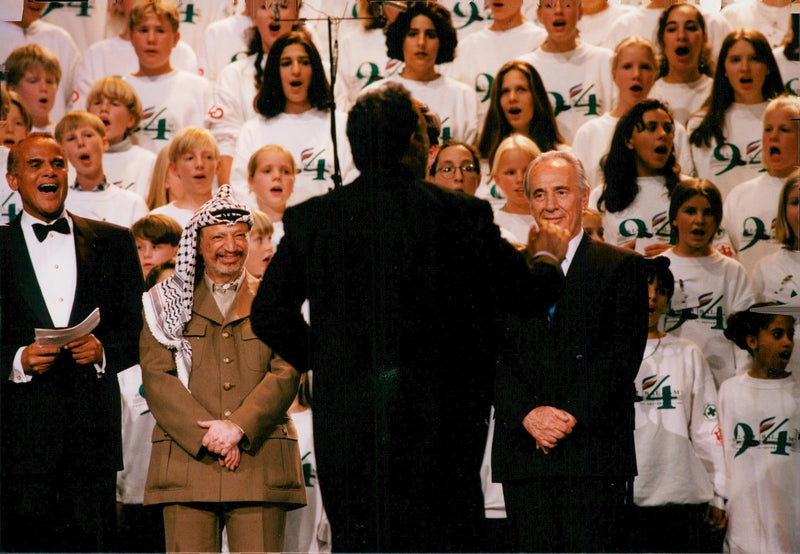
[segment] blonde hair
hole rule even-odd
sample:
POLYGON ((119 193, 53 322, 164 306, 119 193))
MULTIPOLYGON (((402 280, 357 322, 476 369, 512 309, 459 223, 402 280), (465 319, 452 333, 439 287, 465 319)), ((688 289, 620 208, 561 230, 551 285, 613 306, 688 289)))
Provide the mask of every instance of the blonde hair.
POLYGON ((124 136, 127 137, 135 131, 141 121, 143 111, 141 102, 135 89, 128 82, 121 78, 116 76, 107 76, 101 78, 94 83, 86 99, 86 107, 87 112, 94 101, 104 97, 113 100, 118 100, 124 103, 130 115, 134 117, 134 124, 130 128, 126 129, 124 136))
POLYGON ((131 31, 149 16, 153 15, 162 20, 166 19, 172 29, 173 33, 178 32, 180 19, 180 14, 176 3, 172 0, 139 0, 130 13, 128 24, 129 30, 131 31))
POLYGON ((7 118, 10 107, 10 99, 8 95, 10 91, 7 91, 4 84, 0 83, 0 119, 4 120, 7 118))
POLYGON ((791 113, 791 119, 800 119, 800 97, 788 93, 784 93, 772 99, 768 104, 764 112, 765 117, 766 113, 772 110, 785 109, 791 113))
POLYGON ((657 48, 647 39, 640 35, 632 35, 625 38, 619 42, 614 50, 611 60, 611 66, 612 70, 616 69, 620 55, 624 49, 633 46, 639 46, 648 51, 653 65, 654 72, 657 72, 659 67, 659 57, 657 48))
POLYGON ((494 154, 491 170, 491 174, 495 174, 499 171, 500 161, 505 152, 517 149, 521 150, 530 155, 532 160, 541 155, 541 151, 535 142, 529 138, 518 133, 513 133, 500 142, 494 154))
MULTIPOLYGON (((20 95, 14 91, 8 90, 3 87, 4 100, 8 100, 8 106, 7 108, 9 111, 12 105, 17 107, 23 120, 27 132, 30 133, 33 126, 33 121, 30 112, 25 105, 20 95)), ((8 117, 8 112, 5 112, 4 118, 8 117)))
POLYGON ((778 202, 776 222, 776 241, 786 246, 790 249, 794 249, 798 238, 792 229, 786 216, 786 210, 788 203, 788 198, 794 188, 800 186, 800 170, 796 169, 786 180, 781 191, 778 202))
POLYGON ((251 234, 266 236, 271 236, 274 232, 274 227, 268 215, 261 211, 256 209, 252 209, 251 212, 253 220, 253 225, 250 231, 251 234))
POLYGON ((259 158, 264 154, 272 152, 280 153, 286 156, 290 163, 292 171, 295 175, 297 172, 297 167, 293 156, 289 150, 281 145, 273 144, 269 144, 260 148, 253 153, 249 159, 247 168, 248 170, 248 178, 253 178, 257 169, 259 158))
POLYGON ((5 61, 5 68, 6 80, 9 87, 15 88, 23 78, 26 72, 40 69, 51 75, 55 78, 57 84, 60 84, 62 72, 58 58, 48 49, 36 43, 30 43, 15 49, 11 53, 5 61))
POLYGON ((169 162, 176 163, 185 154, 193 149, 203 146, 210 146, 213 150, 215 154, 215 158, 219 160, 220 154, 217 142, 208 130, 198 127, 191 126, 181 129, 172 140, 169 146, 169 162))
POLYGON ((149 209, 151 210, 169 203, 168 193, 165 187, 170 162, 169 158, 170 144, 163 147, 159 152, 156 159, 151 177, 148 194, 146 202, 149 209))
POLYGON ((57 142, 61 143, 65 134, 76 129, 86 126, 93 128, 101 137, 105 137, 106 133, 105 126, 102 121, 95 115, 85 111, 77 110, 66 113, 55 127, 55 137, 57 142))

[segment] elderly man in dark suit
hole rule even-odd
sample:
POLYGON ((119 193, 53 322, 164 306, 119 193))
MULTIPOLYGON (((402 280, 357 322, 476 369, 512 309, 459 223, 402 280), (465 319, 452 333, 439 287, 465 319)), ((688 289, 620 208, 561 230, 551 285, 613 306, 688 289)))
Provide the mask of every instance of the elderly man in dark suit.
POLYGON ((570 153, 549 152, 536 159, 527 170, 525 185, 534 217, 541 224, 547 222, 566 228, 571 238, 562 269, 566 275, 564 292, 550 313, 531 318, 508 315, 498 371, 495 405, 497 421, 493 455, 493 479, 503 483, 508 516, 523 551, 617 551, 622 548, 624 512, 636 468, 633 435, 634 380, 645 348, 648 313, 648 295, 641 257, 631 251, 593 241, 582 229, 582 214, 589 192, 581 163, 570 153))
MULTIPOLYGON (((483 516, 479 471, 486 435, 494 362, 492 318, 495 305, 532 311, 552 305, 563 280, 553 260, 544 254, 528 268, 525 258, 502 240, 486 202, 448 191, 420 180, 425 168, 426 139, 421 118, 403 87, 388 85, 361 98, 350 113, 346 130, 361 177, 351 184, 287 210, 284 220, 286 232, 253 304, 253 330, 291 364, 302 371, 313 369, 315 446, 322 495, 333 533, 332 547, 339 551, 469 551, 477 549, 474 534, 483 516), (307 297, 310 303, 310 327, 301 319, 300 306, 307 297)), ((530 248, 563 257, 567 235, 555 226, 545 225, 530 248)))
POLYGON ((137 363, 137 339, 141 324, 142 277, 132 235, 123 228, 74 216, 63 209, 67 191, 67 167, 63 150, 48 134, 34 133, 10 149, 6 179, 11 189, 20 193, 24 211, 0 234, 0 252, 3 269, 2 290, 2 353, 0 462, 3 468, 0 495, 1 548, 13 551, 104 551, 110 549, 115 515, 115 474, 122 466, 120 428, 121 413, 117 372, 137 363), (94 330, 62 347, 41 345, 34 341, 34 329, 72 326, 84 320, 96 307, 100 309, 100 323, 94 330))

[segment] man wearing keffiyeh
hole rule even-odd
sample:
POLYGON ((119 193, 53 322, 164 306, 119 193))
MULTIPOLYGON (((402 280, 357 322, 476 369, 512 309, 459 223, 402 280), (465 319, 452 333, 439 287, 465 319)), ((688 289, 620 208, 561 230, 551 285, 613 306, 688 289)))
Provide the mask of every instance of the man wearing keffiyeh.
POLYGON ((254 336, 250 326, 250 306, 259 282, 243 268, 247 253, 247 234, 253 220, 246 207, 237 203, 226 185, 196 213, 185 228, 179 245, 175 275, 151 289, 143 298, 146 324, 140 342, 143 383, 150 408, 156 420, 144 504, 163 504, 167 551, 219 551, 222 527, 226 527, 231 551, 281 551, 286 510, 305 504, 305 493, 295 427, 286 413, 297 391, 299 373, 254 336))

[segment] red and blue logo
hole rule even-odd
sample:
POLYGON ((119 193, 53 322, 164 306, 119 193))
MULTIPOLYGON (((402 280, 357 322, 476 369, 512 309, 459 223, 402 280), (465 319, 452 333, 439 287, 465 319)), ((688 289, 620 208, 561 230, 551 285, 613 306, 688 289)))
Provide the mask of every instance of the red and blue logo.
POLYGON ((307 148, 303 150, 302 149, 300 156, 300 160, 301 164, 305 162, 307 160, 313 157, 314 152, 314 148, 307 148))
POLYGON ((771 428, 775 425, 775 416, 764 419, 760 422, 759 427, 759 433, 763 433, 771 428))

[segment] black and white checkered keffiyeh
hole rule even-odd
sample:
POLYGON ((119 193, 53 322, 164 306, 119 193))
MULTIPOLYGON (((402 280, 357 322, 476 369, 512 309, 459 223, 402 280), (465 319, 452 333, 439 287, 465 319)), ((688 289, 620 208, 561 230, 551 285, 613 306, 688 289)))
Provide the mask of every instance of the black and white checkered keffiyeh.
POLYGON ((188 390, 188 386, 192 355, 190 342, 183 337, 184 326, 191 319, 195 282, 198 230, 211 225, 245 223, 252 228, 252 217, 248 209, 234 199, 229 185, 222 185, 214 197, 203 205, 193 216, 184 229, 179 244, 174 275, 153 287, 143 295, 143 301, 145 318, 150 330, 158 342, 173 351, 179 379, 188 390))

